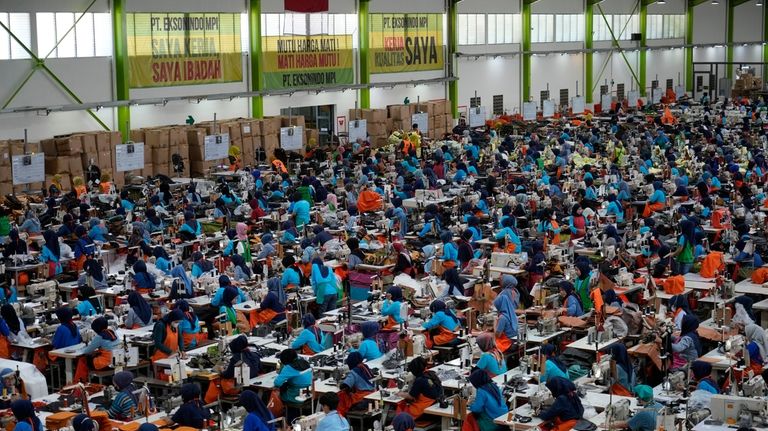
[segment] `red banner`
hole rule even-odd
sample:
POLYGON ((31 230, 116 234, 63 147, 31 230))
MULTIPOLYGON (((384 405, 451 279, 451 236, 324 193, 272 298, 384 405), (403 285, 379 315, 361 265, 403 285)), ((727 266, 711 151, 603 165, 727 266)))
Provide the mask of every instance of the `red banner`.
POLYGON ((329 9, 329 0, 285 0, 285 10, 288 11, 305 13, 322 12, 327 12, 329 9))

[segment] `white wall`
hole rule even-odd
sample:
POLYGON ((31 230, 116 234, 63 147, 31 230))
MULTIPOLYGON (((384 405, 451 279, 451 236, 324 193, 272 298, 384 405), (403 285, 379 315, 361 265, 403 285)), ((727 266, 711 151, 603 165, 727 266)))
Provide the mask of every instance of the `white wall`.
POLYGON ((127 0, 125 7, 127 12, 236 12, 240 13, 246 11, 247 5, 246 0, 215 0, 217 1, 203 0, 163 1, 152 0, 127 0))
POLYGON ((540 0, 533 4, 531 9, 533 14, 554 13, 568 14, 571 13, 583 13, 584 9, 584 0, 540 0))
POLYGON ((721 43, 725 41, 726 37, 727 1, 722 1, 717 5, 713 5, 709 3, 705 3, 694 8, 694 27, 693 44, 704 44, 721 43))
POLYGON ((733 37, 735 42, 754 42, 762 40, 763 16, 763 7, 755 7, 755 2, 750 2, 743 5, 736 7, 734 11, 734 28, 733 37))
POLYGON ((665 88, 667 79, 673 79, 675 85, 684 85, 685 75, 684 67, 680 66, 685 64, 685 50, 681 48, 675 49, 666 49, 649 51, 646 56, 647 66, 647 85, 650 87, 652 81, 658 79, 660 88, 665 88))
POLYGON ((579 81, 579 91, 580 93, 584 80, 583 74, 584 66, 582 54, 569 54, 563 55, 554 53, 545 56, 539 55, 533 55, 531 59, 531 68, 534 72, 531 78, 531 95, 536 102, 540 102, 540 92, 548 89, 546 88, 549 83, 550 98, 558 102, 560 89, 568 88, 570 97, 575 96, 576 86, 576 81, 579 81))
POLYGON ((506 57, 488 58, 482 57, 476 60, 472 57, 460 58, 459 63, 459 74, 464 78, 459 81, 459 106, 469 106, 470 98, 475 96, 475 90, 490 113, 493 106, 493 95, 504 95, 504 109, 510 113, 519 108, 520 98, 520 56, 506 57))
POLYGON ((458 13, 462 14, 467 13, 510 13, 515 14, 520 13, 520 4, 519 0, 468 0, 458 3, 458 13))

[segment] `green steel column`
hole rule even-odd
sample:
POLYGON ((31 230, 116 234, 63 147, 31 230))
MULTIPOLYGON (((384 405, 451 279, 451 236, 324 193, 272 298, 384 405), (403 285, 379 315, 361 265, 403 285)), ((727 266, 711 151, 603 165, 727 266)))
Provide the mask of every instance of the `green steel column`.
MULTIPOLYGON (((734 33, 734 15, 736 4, 733 0, 729 0, 727 7, 727 21, 726 44, 726 62, 732 63, 734 58, 734 49, 733 45, 734 33)), ((733 64, 726 64, 726 78, 733 79, 733 64)))
MULTIPOLYGON (((763 4, 763 41, 768 41, 768 5, 763 4)), ((768 64, 768 44, 763 43, 763 62, 768 64)), ((763 83, 768 82, 768 67, 765 63, 763 66, 763 83)))
MULTIPOLYGON (((359 75, 360 84, 370 84, 369 56, 369 42, 370 38, 369 17, 369 6, 370 0, 359 0, 358 23, 359 49, 359 75)), ((359 101, 361 109, 370 109, 370 88, 361 88, 359 91, 359 101)))
POLYGON ((646 47, 647 41, 646 37, 647 29, 647 9, 649 2, 646 0, 640 0, 640 6, 639 23, 641 34, 639 57, 639 90, 642 97, 646 97, 646 78, 647 74, 646 65, 646 54, 647 56, 646 47))
MULTIPOLYGON (((448 18, 448 53, 449 67, 448 76, 453 77, 458 76, 458 61, 456 55, 458 44, 458 33, 457 29, 458 25, 458 0, 451 0, 449 3, 448 18)), ((458 81, 451 81, 449 84, 449 97, 451 105, 451 112, 454 119, 459 118, 458 105, 459 100, 458 89, 458 81)))
MULTIPOLYGON (((263 49, 262 44, 261 13, 261 0, 249 0, 249 29, 250 49, 251 77, 251 83, 252 91, 261 92, 263 88, 262 65, 261 67, 263 49)), ((252 116, 255 118, 263 118, 264 114, 263 101, 263 95, 252 96, 252 116)))
MULTIPOLYGON (((585 12, 585 48, 587 51, 585 54, 585 90, 586 88, 585 100, 587 104, 593 103, 593 99, 592 90, 594 77, 593 74, 593 53, 589 50, 593 50, 593 22, 594 18, 593 9, 593 0, 587 0, 585 12)), ((578 87, 576 90, 578 95, 578 87)))
POLYGON ((531 4, 534 2, 530 0, 522 0, 522 16, 521 20, 522 24, 522 49, 523 53, 522 58, 522 96, 523 102, 528 102, 531 94, 531 32, 531 4))
MULTIPOLYGON (((130 77, 128 58, 126 23, 125 9, 124 8, 126 0, 113 0, 112 21, 113 19, 113 34, 115 70, 116 99, 121 101, 130 100, 130 85, 129 81, 130 77)), ((117 119, 118 125, 117 129, 121 132, 123 142, 130 140, 130 106, 122 106, 117 108, 117 119)))

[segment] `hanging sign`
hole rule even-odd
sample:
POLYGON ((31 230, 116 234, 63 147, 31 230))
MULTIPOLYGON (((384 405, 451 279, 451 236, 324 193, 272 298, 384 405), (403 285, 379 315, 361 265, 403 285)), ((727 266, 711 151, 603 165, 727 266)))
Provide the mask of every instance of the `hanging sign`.
POLYGON ((367 120, 354 120, 349 123, 349 132, 348 134, 350 143, 353 143, 360 139, 364 141, 367 139, 367 120))
POLYGON ((571 99, 571 106, 573 115, 580 115, 584 113, 586 108, 585 101, 584 97, 580 96, 576 96, 571 99))
POLYGON ((241 13, 126 13, 127 46, 131 88, 141 88, 205 84, 242 81, 241 13))
POLYGON ((287 35, 285 36, 267 36, 262 38, 264 84, 266 89, 286 89, 308 87, 347 85, 354 84, 353 48, 352 35, 327 35, 299 36, 287 35))
POLYGON ((280 140, 281 148, 291 151, 299 151, 303 149, 303 141, 304 131, 302 126, 296 126, 292 127, 285 127, 281 128, 280 136, 280 140))
POLYGON ((543 103, 543 110, 542 108, 544 118, 550 118, 554 116, 555 112, 555 102, 551 100, 544 100, 543 103))
POLYGON ((631 108, 635 108, 638 106, 639 96, 639 92, 637 91, 629 91, 627 94, 628 106, 631 108))
POLYGON ((528 121, 535 121, 537 112, 537 102, 524 102, 523 105, 523 120, 528 121))
POLYGON ((381 73, 408 72, 434 70, 443 70, 444 66, 443 21, 445 15, 438 13, 415 13, 411 14, 397 13, 385 13, 381 14, 370 14, 369 51, 369 72, 375 74, 381 73))
POLYGON ((487 118, 487 109, 483 105, 479 107, 469 108, 469 127, 480 127, 484 126, 487 118))
POLYGON ((411 118, 411 125, 416 124, 418 125, 418 129, 424 134, 428 133, 429 127, 429 113, 414 113, 411 118))

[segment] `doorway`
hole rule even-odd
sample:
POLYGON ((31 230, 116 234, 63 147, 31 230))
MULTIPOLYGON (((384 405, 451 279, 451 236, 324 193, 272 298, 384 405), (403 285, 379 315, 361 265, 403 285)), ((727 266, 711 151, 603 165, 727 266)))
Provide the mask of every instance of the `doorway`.
POLYGON ((335 105, 321 105, 317 106, 284 108, 279 112, 283 116, 304 116, 306 128, 313 129, 317 129, 319 133, 319 140, 318 144, 323 145, 329 144, 334 133, 335 119, 335 105))

